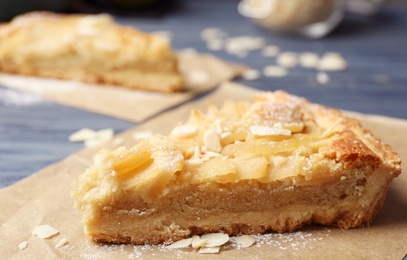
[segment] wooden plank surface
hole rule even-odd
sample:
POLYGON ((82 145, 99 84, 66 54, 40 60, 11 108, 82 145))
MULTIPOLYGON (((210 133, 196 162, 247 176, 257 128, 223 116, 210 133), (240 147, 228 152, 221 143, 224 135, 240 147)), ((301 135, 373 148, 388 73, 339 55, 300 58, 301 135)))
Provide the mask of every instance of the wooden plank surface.
MULTIPOLYGON (((237 80, 240 82, 262 90, 272 90, 281 89, 306 97, 312 101, 339 108, 365 113, 376 114, 407 119, 407 6, 399 5, 386 5, 377 16, 368 18, 349 16, 334 33, 323 39, 313 40, 294 37, 284 37, 260 28, 239 15, 236 8, 238 1, 232 0, 219 1, 215 0, 202 1, 198 0, 183 1, 163 15, 152 17, 115 16, 120 23, 132 25, 146 31, 171 31, 173 35, 173 46, 177 49, 192 47, 201 52, 210 52, 224 59, 244 64, 260 70, 267 65, 275 64, 275 60, 262 57, 259 51, 254 51, 244 58, 240 58, 221 51, 209 51, 199 36, 201 30, 210 27, 222 28, 230 36, 255 36, 264 38, 268 44, 278 45, 284 51, 292 51, 297 52, 310 51, 322 54, 326 52, 340 52, 350 64, 348 70, 343 72, 329 73, 331 81, 323 86, 315 81, 316 71, 302 68, 289 69, 289 76, 282 78, 269 78, 263 77, 256 81, 237 80)), ((30 174, 82 148, 82 144, 68 143, 68 135, 83 127, 98 129, 112 127, 118 133, 135 125, 131 123, 54 104, 37 98, 0 87, 0 187, 9 185, 30 174)))

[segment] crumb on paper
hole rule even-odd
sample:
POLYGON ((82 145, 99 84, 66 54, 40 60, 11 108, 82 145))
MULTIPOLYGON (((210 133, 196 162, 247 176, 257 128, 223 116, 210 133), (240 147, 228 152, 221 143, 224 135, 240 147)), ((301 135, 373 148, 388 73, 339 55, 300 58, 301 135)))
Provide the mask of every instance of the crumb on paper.
POLYGON ((263 75, 267 77, 284 77, 288 75, 288 72, 286 68, 278 66, 272 65, 268 65, 263 68, 263 75))
POLYGON ((26 241, 24 241, 22 242, 18 245, 18 247, 21 251, 22 250, 26 249, 28 246, 28 242, 26 241))
POLYGON ((66 238, 62 238, 55 246, 55 249, 57 249, 64 246, 64 245, 68 244, 68 240, 66 238))
POLYGON ((39 237, 44 239, 49 238, 58 234, 59 234, 59 231, 56 229, 47 224, 43 225, 42 225, 35 227, 33 231, 32 230, 32 234, 39 237))
POLYGON ((316 79, 318 83, 322 85, 327 84, 330 80, 330 78, 328 74, 324 72, 318 72, 316 76, 316 79))

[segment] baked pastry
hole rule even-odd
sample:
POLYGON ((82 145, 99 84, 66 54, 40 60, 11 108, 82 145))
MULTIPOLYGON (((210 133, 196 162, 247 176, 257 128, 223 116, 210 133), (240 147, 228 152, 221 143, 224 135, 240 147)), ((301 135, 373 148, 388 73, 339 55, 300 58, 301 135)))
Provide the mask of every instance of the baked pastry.
POLYGON ((132 89, 140 89, 164 92, 173 92, 181 89, 183 85, 183 79, 177 68, 177 60, 168 42, 163 38, 157 35, 144 33, 128 26, 121 26, 115 23, 110 16, 105 14, 97 15, 62 15, 46 12, 34 12, 18 16, 9 23, 0 25, 0 71, 34 76, 73 80, 94 83, 102 83, 120 86, 132 89))
POLYGON ((113 151, 103 150, 95 157, 95 163, 80 176, 72 191, 75 207, 81 211, 86 233, 95 240, 101 242, 145 244, 169 243, 189 236, 222 231, 230 235, 263 233, 270 231, 283 232, 296 230, 304 225, 313 223, 339 227, 345 229, 369 225, 382 207, 391 180, 401 173, 400 158, 392 149, 362 127, 357 120, 345 116, 337 110, 311 103, 305 99, 278 91, 259 94, 252 103, 228 101, 219 109, 211 106, 206 114, 194 110, 187 122, 174 128, 169 136, 156 135, 142 140, 131 149, 121 148, 113 151))

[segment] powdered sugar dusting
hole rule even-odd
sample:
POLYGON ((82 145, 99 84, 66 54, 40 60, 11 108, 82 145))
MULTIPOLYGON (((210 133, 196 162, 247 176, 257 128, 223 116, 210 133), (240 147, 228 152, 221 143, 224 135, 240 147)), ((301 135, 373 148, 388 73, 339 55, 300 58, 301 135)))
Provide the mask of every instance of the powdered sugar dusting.
POLYGON ((5 105, 24 106, 30 106, 45 102, 45 100, 41 98, 34 96, 7 89, 0 89, 0 103, 4 103, 5 105))
MULTIPOLYGON (((323 236, 316 236, 310 233, 299 231, 298 232, 281 234, 268 234, 260 235, 256 236, 256 246, 259 247, 265 245, 269 247, 273 247, 277 248, 281 250, 292 250, 309 249, 313 249, 316 243, 324 238, 323 236)), ((330 231, 328 228, 325 236, 329 235, 330 231)))
MULTIPOLYGON (((250 255, 252 259, 263 259, 264 255, 262 255, 263 250, 267 250, 263 253, 272 252, 274 256, 285 256, 292 253, 297 252, 297 254, 317 248, 322 240, 329 237, 331 233, 331 229, 325 228, 325 230, 311 231, 299 231, 291 233, 285 233, 281 234, 273 233, 261 235, 253 235, 256 241, 252 249, 243 247, 236 241, 236 237, 231 237, 228 243, 220 247, 220 254, 225 253, 226 256, 234 251, 239 250, 238 254, 242 256, 250 255), (253 255, 253 250, 259 248, 259 254, 253 255)), ((157 258, 165 256, 172 259, 185 259, 199 256, 197 250, 192 248, 170 249, 165 244, 157 245, 123 245, 97 244, 91 245, 82 245, 79 251, 84 252, 79 256, 84 259, 106 259, 106 257, 112 258, 125 256, 129 259, 134 259, 157 258)))

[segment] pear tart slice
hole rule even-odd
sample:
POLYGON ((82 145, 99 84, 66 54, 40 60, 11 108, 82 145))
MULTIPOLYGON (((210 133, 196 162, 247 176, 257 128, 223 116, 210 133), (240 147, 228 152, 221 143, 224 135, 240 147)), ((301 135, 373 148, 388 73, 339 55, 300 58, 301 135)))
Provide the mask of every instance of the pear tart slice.
POLYGON ((137 30, 129 26, 121 26, 115 23, 111 16, 105 14, 97 15, 61 15, 48 12, 33 12, 18 16, 8 23, 0 25, 0 71, 18 74, 80 81, 94 83, 103 83, 133 89, 139 89, 164 92, 172 92, 180 90, 183 85, 183 79, 177 68, 177 60, 168 41, 158 35, 148 34, 137 30))
POLYGON ((227 101, 221 108, 210 107, 206 114, 194 110, 187 122, 174 128, 168 137, 156 135, 141 141, 130 149, 120 148, 114 151, 100 151, 93 164, 77 181, 72 192, 76 207, 81 211, 86 233, 95 240, 101 242, 145 244, 168 243, 194 235, 217 232, 223 232, 230 235, 263 233, 270 231, 283 232, 296 230, 306 224, 332 225, 345 229, 369 225, 382 206, 391 180, 401 173, 401 161, 397 154, 361 126, 358 121, 342 115, 339 111, 308 102, 304 99, 280 91, 260 94, 252 103, 227 101))

